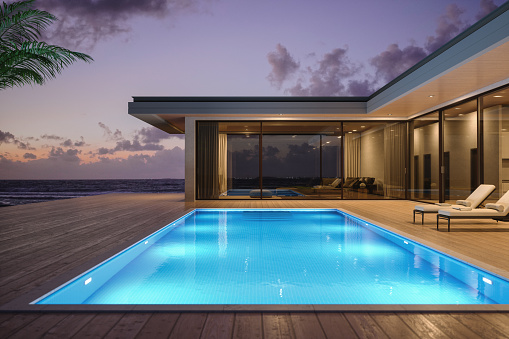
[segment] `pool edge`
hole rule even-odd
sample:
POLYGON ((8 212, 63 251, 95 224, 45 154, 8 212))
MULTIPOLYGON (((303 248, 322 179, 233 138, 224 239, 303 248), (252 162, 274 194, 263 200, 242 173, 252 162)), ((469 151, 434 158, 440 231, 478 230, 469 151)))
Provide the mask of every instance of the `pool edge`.
MULTIPOLYGON (((50 280, 42 285, 15 299, 0 306, 0 313, 13 312, 162 312, 421 312, 425 311, 434 312, 509 312, 509 304, 308 304, 302 305, 254 304, 213 304, 209 305, 195 304, 162 305, 158 304, 138 305, 119 305, 115 304, 103 305, 91 305, 69 304, 56 305, 30 304, 35 300, 82 274, 116 255, 127 248, 124 243, 109 251, 50 280)), ((405 237, 429 248, 460 260, 466 263, 500 276, 509 280, 509 272, 486 263, 461 254, 379 222, 352 212, 342 208, 297 208, 301 209, 311 209, 336 210, 349 215, 398 235, 405 237)), ((174 223, 197 210, 220 210, 226 208, 193 208, 186 211, 182 216, 167 224, 164 228, 174 223)), ((158 230, 145 237, 132 243, 129 247, 158 232, 158 230)), ((256 210, 260 208, 237 208, 241 209, 252 209, 256 210)), ((273 209, 277 210, 282 208, 261 208, 262 209, 273 209)))

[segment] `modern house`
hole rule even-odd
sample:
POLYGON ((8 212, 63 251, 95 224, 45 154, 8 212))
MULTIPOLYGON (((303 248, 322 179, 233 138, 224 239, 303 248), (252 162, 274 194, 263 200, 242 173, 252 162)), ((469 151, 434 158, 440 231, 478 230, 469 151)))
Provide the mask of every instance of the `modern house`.
POLYGON ((509 1, 376 92, 368 97, 135 97, 129 104, 129 114, 169 133, 185 135, 185 201, 205 199, 409 199, 439 202, 463 198, 481 183, 494 184, 497 188, 491 198, 497 200, 509 187, 509 1))

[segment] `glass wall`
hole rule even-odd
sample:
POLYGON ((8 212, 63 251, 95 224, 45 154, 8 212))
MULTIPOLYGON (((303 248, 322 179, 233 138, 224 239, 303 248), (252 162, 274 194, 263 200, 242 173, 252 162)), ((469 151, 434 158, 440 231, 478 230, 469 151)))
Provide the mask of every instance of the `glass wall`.
POLYGON ((508 88, 486 95, 481 98, 484 139, 483 145, 484 151, 484 183, 488 184, 492 184, 496 186, 496 191, 487 199, 492 202, 498 200, 503 194, 509 190, 509 90, 508 88))
POLYGON ((319 197, 324 198, 325 196, 339 198, 341 197, 341 123, 335 122, 306 122, 284 121, 262 122, 263 133, 262 140, 263 146, 262 154, 263 188, 270 191, 265 193, 274 197, 288 199, 307 199, 319 197))
POLYGON ((227 179, 225 183, 226 186, 222 188, 220 198, 250 198, 250 195, 259 196, 260 192, 260 164, 259 160, 260 136, 261 125, 260 122, 220 122, 220 136, 225 143, 221 148, 226 149, 226 166, 224 166, 224 175, 227 179))
POLYGON ((432 202, 449 202, 464 199, 482 183, 494 184, 497 188, 488 201, 497 201, 509 188, 509 86, 481 95, 405 122, 381 121, 302 121, 282 120, 260 121, 201 121, 196 124, 196 199, 408 199, 432 202))
POLYGON ((343 126, 344 130, 344 152, 345 156, 343 192, 345 199, 370 199, 405 198, 405 184, 406 134, 406 123, 356 122, 345 122, 343 126))
POLYGON ((477 122, 477 100, 471 100, 444 110, 444 178, 445 202, 454 202, 460 199, 465 199, 479 185, 478 178, 477 122))
POLYGON ((410 145, 409 168, 410 181, 409 186, 410 199, 434 202, 439 202, 439 113, 435 112, 412 120, 409 124, 409 141, 410 145))

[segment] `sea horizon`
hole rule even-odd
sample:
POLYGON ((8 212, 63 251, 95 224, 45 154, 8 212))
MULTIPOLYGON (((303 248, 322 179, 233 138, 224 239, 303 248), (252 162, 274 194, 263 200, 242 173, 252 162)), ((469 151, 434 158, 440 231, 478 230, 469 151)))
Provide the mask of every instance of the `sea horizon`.
POLYGON ((174 179, 166 178, 164 179, 0 179, 0 207, 4 207, 73 198, 112 193, 184 193, 184 179, 174 179))

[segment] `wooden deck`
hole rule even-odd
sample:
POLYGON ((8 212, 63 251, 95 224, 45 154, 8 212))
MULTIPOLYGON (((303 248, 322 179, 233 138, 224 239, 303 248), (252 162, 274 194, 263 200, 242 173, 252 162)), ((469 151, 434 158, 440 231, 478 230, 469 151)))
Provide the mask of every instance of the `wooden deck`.
MULTIPOLYGON (((184 203, 182 194, 112 194, 106 195, 11 207, 0 208, 0 305, 7 303, 64 274, 109 255, 118 248, 131 244, 196 207, 261 208, 340 208, 384 225, 443 251, 467 258, 476 264, 509 278, 509 223, 497 223, 491 220, 453 220, 451 233, 446 232, 445 222, 440 232, 436 231, 435 218, 426 215, 425 225, 412 224, 412 210, 415 203, 407 201, 305 201, 291 200, 203 201, 195 203, 184 203)), ((483 313, 467 312, 302 312, 288 313, 266 312, 237 313, 161 312, 71 312, 36 313, 30 312, 0 313, 0 338, 84 338, 325 338, 509 338, 509 313, 499 312, 483 313)))

